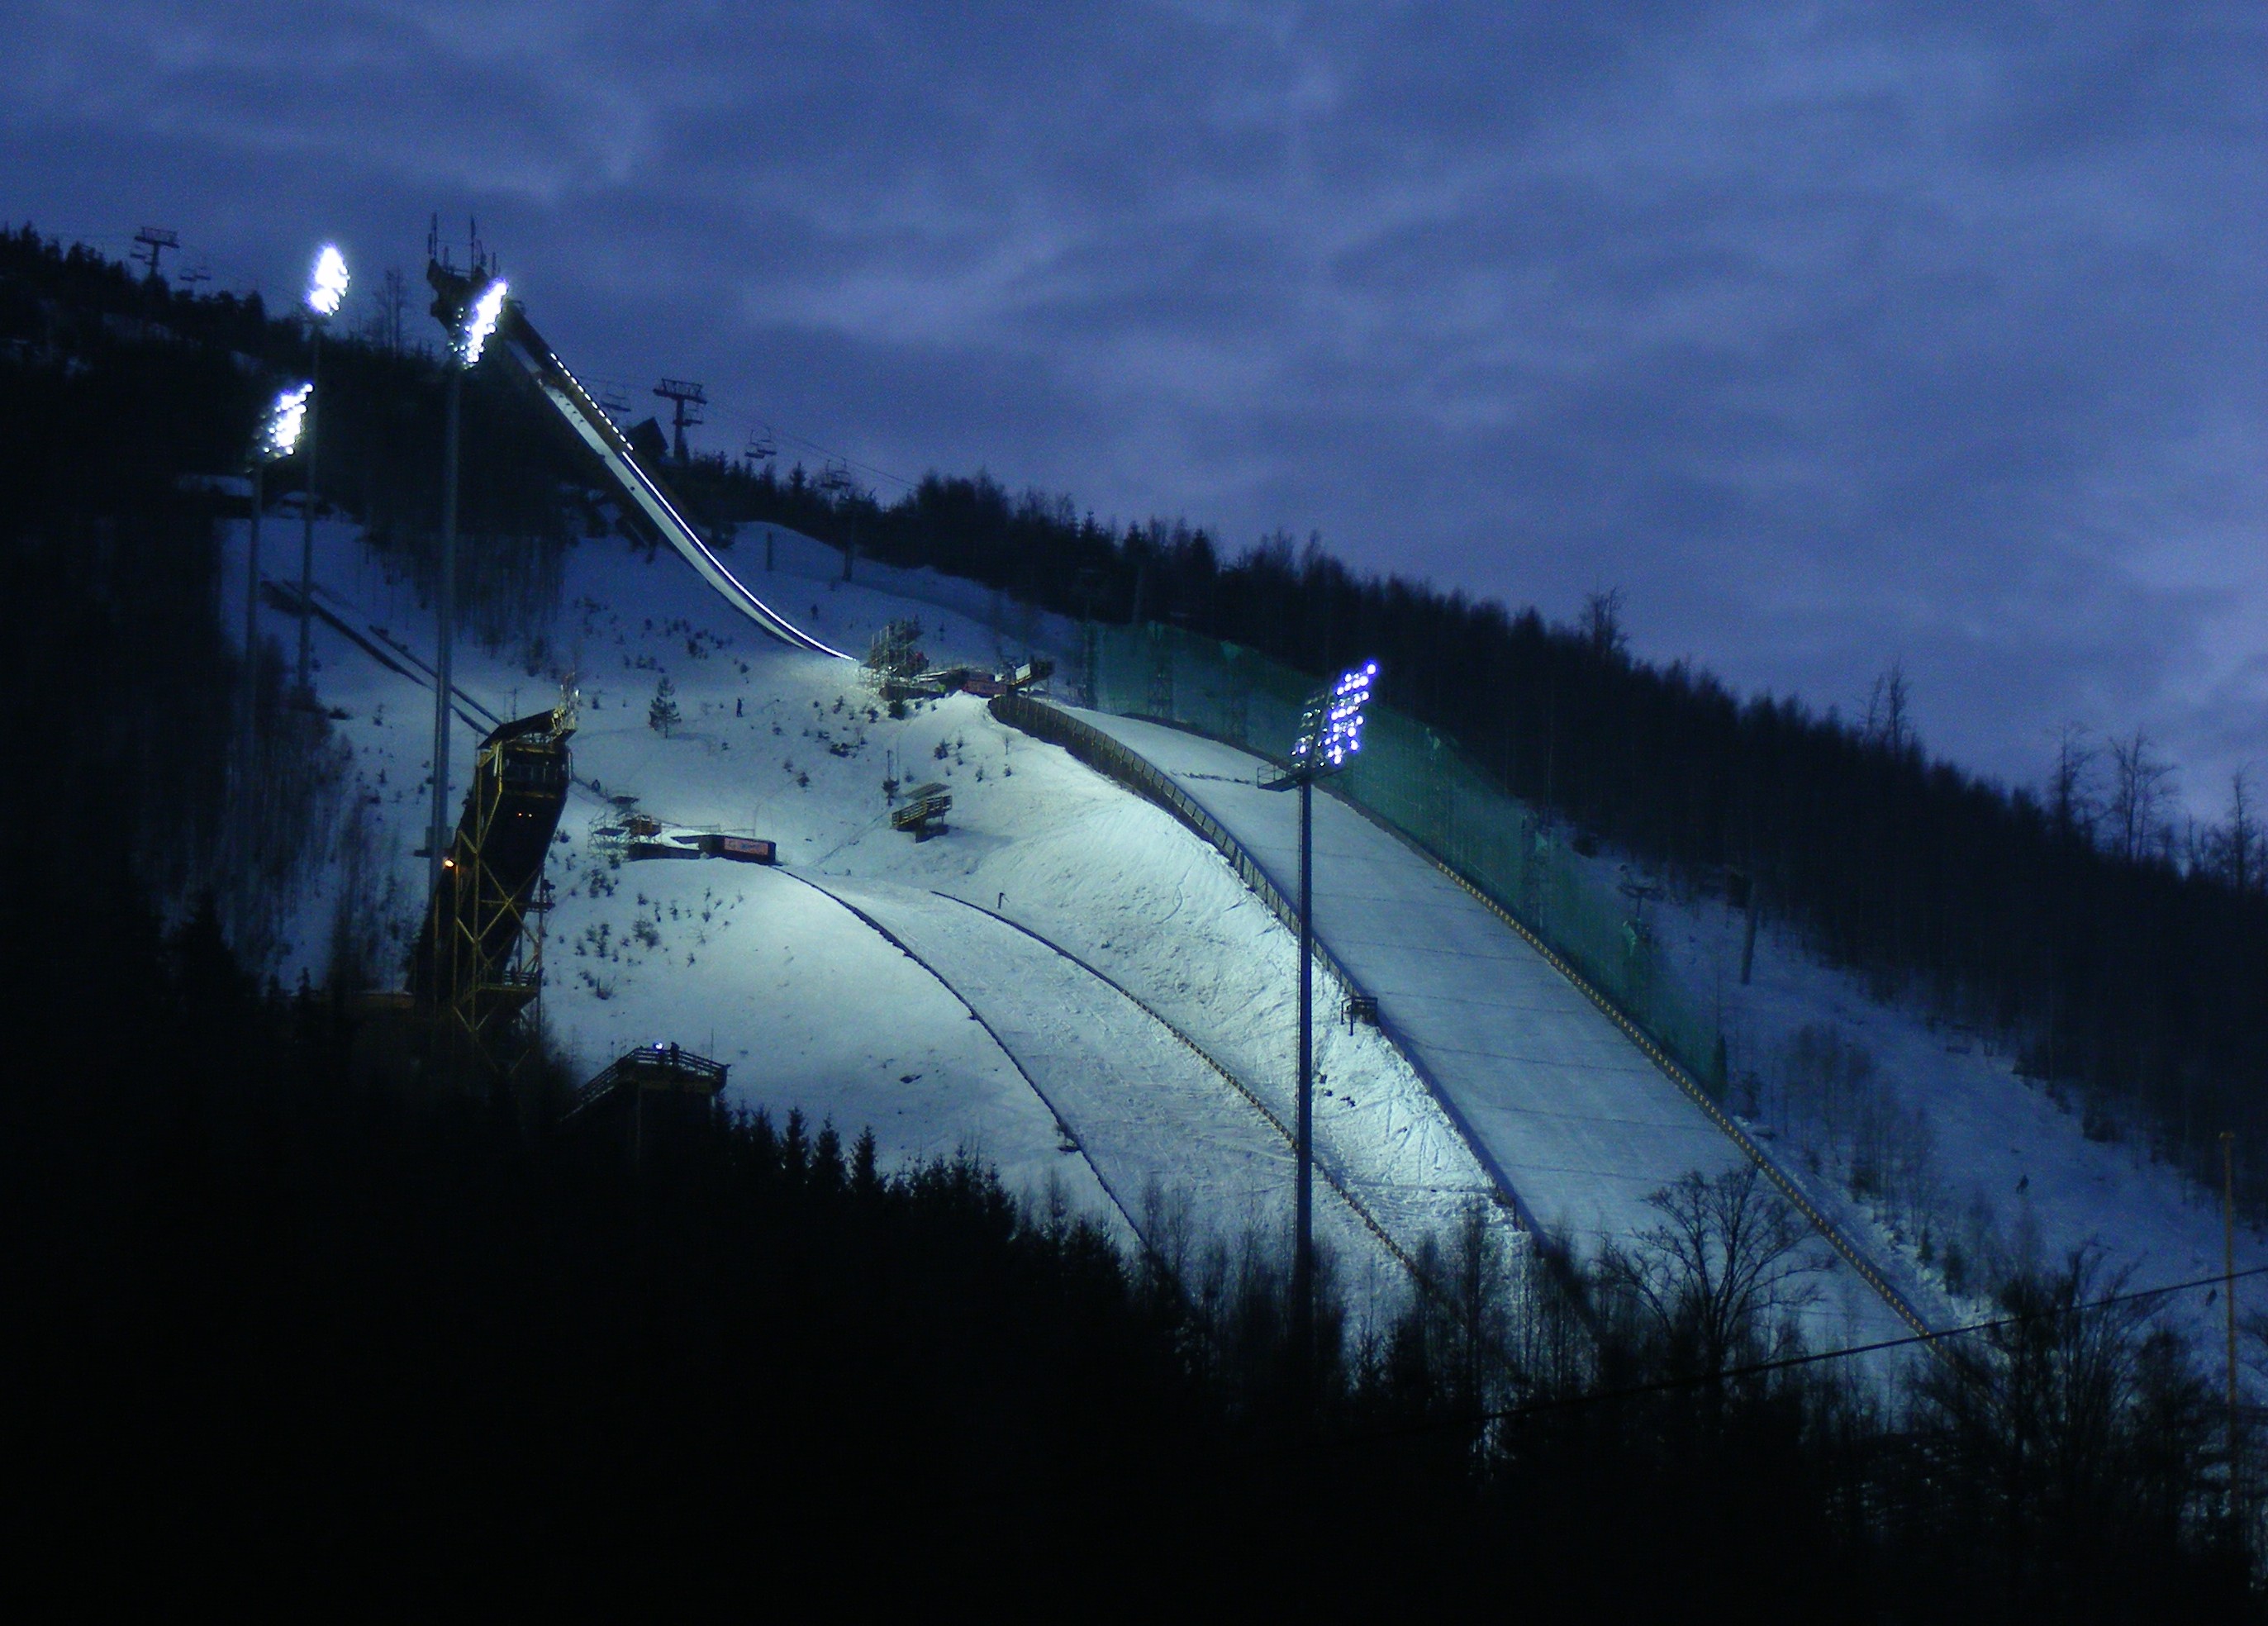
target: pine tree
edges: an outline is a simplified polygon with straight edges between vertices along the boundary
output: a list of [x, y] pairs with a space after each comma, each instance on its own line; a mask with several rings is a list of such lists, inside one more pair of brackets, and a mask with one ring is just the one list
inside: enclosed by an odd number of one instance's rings
[[681, 720], [681, 713], [674, 697], [674, 682], [665, 674], [660, 680], [655, 695], [649, 707], [650, 725], [667, 738]]

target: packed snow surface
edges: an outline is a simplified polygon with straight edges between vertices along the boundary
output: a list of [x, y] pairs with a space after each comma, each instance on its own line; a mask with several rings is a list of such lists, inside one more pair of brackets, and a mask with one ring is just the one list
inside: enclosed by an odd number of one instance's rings
[[[1746, 1156], [1607, 1016], [1516, 933], [1429, 860], [1336, 798], [1319, 791], [1313, 805], [1314, 916], [1316, 934], [1362, 991], [1377, 997], [1381, 1018], [1452, 1104], [1485, 1155], [1543, 1225], [1561, 1232], [1586, 1256], [1609, 1242], [1627, 1247], [1662, 1219], [1646, 1199], [1691, 1170], [1713, 1176], [1743, 1166]], [[1298, 896], [1298, 795], [1263, 789], [1263, 761], [1231, 746], [1148, 722], [1082, 710], [1075, 714], [1152, 762], [1226, 828], [1286, 896]], [[1814, 1343], [1894, 1340], [1911, 1329], [1854, 1271], [1829, 1269], [1805, 1326]]]
[[[874, 1131], [887, 1162], [975, 1151], [1028, 1193], [1050, 1186], [1117, 1229], [1155, 1185], [1223, 1232], [1285, 1224], [1280, 1126], [1292, 1119], [1295, 944], [1218, 854], [1162, 813], [959, 698], [888, 718], [850, 666], [783, 648], [737, 618], [676, 559], [602, 540], [572, 548], [545, 634], [460, 644], [451, 813], [490, 720], [547, 706], [572, 672], [585, 697], [549, 934], [546, 1019], [586, 1074], [637, 1043], [674, 1040], [731, 1063], [735, 1101]], [[1963, 1312], [1983, 1313], [1992, 1269], [2096, 1245], [2138, 1286], [2213, 1274], [2220, 1262], [2214, 1196], [2151, 1158], [2144, 1135], [2101, 1139], [1991, 1041], [1866, 991], [1766, 925], [1751, 987], [1737, 984], [1739, 917], [1717, 899], [1674, 897], [1656, 906], [1656, 931], [1696, 994], [1721, 1006], [1744, 1121], [1846, 1233], [1871, 1232], [1887, 1272], [1918, 1300], [1934, 1284]], [[1602, 1018], [1469, 897], [1327, 795], [1316, 800], [1322, 932], [1538, 1213], [1596, 1240], [1648, 1224], [1644, 1196], [1687, 1167], [1727, 1168], [1740, 1154]], [[320, 596], [358, 636], [317, 625], [318, 691], [350, 757], [356, 799], [274, 969], [322, 980], [348, 903], [383, 917], [379, 971], [396, 967], [423, 899], [431, 724], [431, 611], [397, 557], [365, 547], [353, 526], [317, 526]], [[1450, 1227], [1494, 1182], [1447, 1113], [1376, 1030], [1329, 1024], [1318, 1029], [1318, 1159], [1403, 1249]], [[917, 615], [932, 660], [992, 662], [1071, 650], [1073, 629], [971, 582], [859, 562], [845, 585], [839, 552], [784, 530], [744, 527], [730, 563], [815, 636], [858, 650], [887, 620]], [[1159, 763], [1285, 883], [1293, 798], [1254, 788], [1254, 759], [1169, 729], [1090, 716]], [[593, 837], [634, 806], [679, 832], [720, 829], [775, 839], [786, 873], [718, 861], [611, 863]], [[948, 835], [918, 845], [889, 829], [884, 783], [943, 782], [954, 798]], [[1808, 1329], [1815, 1344], [1895, 1331], [1845, 1270]], [[1319, 1227], [1359, 1278], [1386, 1255], [1339, 1198], [1318, 1186]], [[1862, 1141], [1896, 1113], [1902, 1175], [1852, 1194]], [[2208, 1346], [2221, 1307], [2190, 1293], [2169, 1313]], [[289, 576], [298, 526], [269, 522], [269, 577]], [[886, 913], [927, 945], [926, 967], [873, 929]], [[1029, 958], [1064, 1006], [1053, 1014], [1008, 968]], [[648, 713], [666, 676], [682, 720], [665, 736]], [[1169, 1059], [1175, 1028], [1227, 1071]], [[1865, 1117], [1822, 1073], [1865, 1077]], [[976, 918], [968, 903], [1027, 929], [1062, 954]], [[270, 607], [262, 631], [289, 647], [297, 622]], [[2238, 1265], [2268, 1262], [2268, 1243], [2246, 1232]], [[1113, 1080], [1072, 1063], [1101, 1048]]]
[[[1278, 1128], [1146, 1008], [1071, 957], [975, 905], [930, 891], [882, 883], [813, 882], [873, 922], [960, 995], [1067, 1127], [1123, 1211], [1139, 1225], [1146, 1188], [1208, 1191], [1214, 1224], [1265, 1234], [1276, 1231], [1293, 1176], [1292, 1148]], [[1390, 1275], [1394, 1263], [1343, 1199], [1326, 1188], [1318, 1195], [1317, 1235], [1355, 1268], [1373, 1277]]]
[[[545, 640], [460, 641], [455, 666], [466, 717], [452, 736], [452, 817], [487, 721], [551, 704], [569, 671], [582, 692], [572, 791], [551, 871], [559, 898], [547, 922], [545, 1020], [586, 1075], [637, 1044], [674, 1041], [730, 1063], [732, 1100], [875, 1134], [886, 1163], [975, 1151], [1035, 1196], [1050, 1185], [1123, 1234], [1161, 1199], [1218, 1235], [1280, 1235], [1289, 1223], [1296, 945], [1224, 859], [1171, 818], [1053, 748], [1000, 725], [970, 696], [917, 703], [894, 719], [855, 666], [785, 648], [740, 621], [674, 557], [605, 540], [573, 548]], [[401, 568], [344, 525], [319, 526], [320, 599], [357, 636], [317, 625], [318, 694], [350, 747], [361, 801], [340, 842], [363, 850], [316, 878], [280, 970], [323, 977], [343, 888], [389, 915], [380, 969], [398, 964], [426, 884], [421, 847], [430, 797], [431, 615]], [[1479, 1203], [1508, 1235], [1486, 1171], [1402, 1056], [1373, 1029], [1319, 1034], [1319, 1162], [1347, 1196], [1318, 1182], [1317, 1227], [1350, 1286], [1400, 1290], [1396, 1262]], [[1061, 646], [1063, 625], [930, 572], [884, 572], [861, 561], [846, 585], [839, 552], [781, 531], [769, 572], [759, 528], [743, 532], [730, 562], [769, 599], [828, 642], [859, 650], [888, 620], [917, 615], [932, 662], [991, 664]], [[717, 860], [623, 861], [601, 835], [635, 810], [661, 821], [663, 835], [736, 832], [777, 842], [777, 870]], [[929, 780], [954, 797], [946, 834], [919, 843], [890, 828], [891, 794]], [[652, 713], [666, 678], [680, 719], [665, 732]], [[297, 636], [289, 615], [268, 610], [269, 636]]]

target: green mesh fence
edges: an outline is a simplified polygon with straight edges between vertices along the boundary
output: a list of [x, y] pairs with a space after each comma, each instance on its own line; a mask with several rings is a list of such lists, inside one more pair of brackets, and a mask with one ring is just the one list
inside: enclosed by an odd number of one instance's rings
[[[1722, 1096], [1723, 1068], [1718, 1027], [1673, 979], [1641, 915], [1590, 879], [1560, 838], [1532, 810], [1491, 783], [1449, 739], [1375, 702], [1367, 711], [1362, 752], [1355, 765], [1332, 783], [1335, 791], [1445, 864], [1563, 958], [1713, 1096]], [[1282, 761], [1288, 752], [1304, 703], [1320, 683], [1241, 646], [1159, 625], [1093, 628], [1077, 684], [1096, 710], [1171, 722]]]

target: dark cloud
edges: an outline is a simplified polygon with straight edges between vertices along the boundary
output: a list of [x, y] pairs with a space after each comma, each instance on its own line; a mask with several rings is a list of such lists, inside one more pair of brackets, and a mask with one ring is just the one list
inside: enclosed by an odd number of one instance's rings
[[1316, 529], [1353, 561], [1566, 612], [1587, 587], [1622, 585], [1641, 648], [1848, 708], [1892, 658], [1905, 660], [1931, 739], [1988, 771], [2029, 776], [2055, 723], [2151, 728], [2188, 760], [2197, 791], [2268, 748], [2268, 568], [2262, 564], [2267, 22], [2257, 6], [1933, 4], [908, 6], [34, 5], [1, 69], [10, 214], [119, 245], [144, 219], [174, 224], [221, 269], [288, 289], [319, 232], [343, 235], [364, 268], [416, 264], [427, 210], [478, 217], [562, 349], [600, 375], [703, 377], [722, 404], [890, 469], [990, 467], [1126, 519], [1183, 512], [1242, 545], [1275, 528]]

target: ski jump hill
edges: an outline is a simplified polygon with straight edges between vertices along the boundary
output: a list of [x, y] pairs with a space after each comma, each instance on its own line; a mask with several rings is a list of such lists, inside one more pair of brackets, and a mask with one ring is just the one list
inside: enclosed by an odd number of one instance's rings
[[[1200, 678], [1114, 688], [1095, 672], [1096, 629], [1027, 614], [1024, 641], [1058, 656], [1061, 699], [948, 697], [885, 720], [843, 651], [908, 613], [924, 614], [940, 657], [1001, 649], [998, 599], [976, 585], [870, 565], [858, 585], [838, 580], [839, 553], [786, 532], [766, 539], [762, 596], [726, 562], [733, 538], [702, 535], [515, 305], [498, 332], [509, 357], [690, 571], [584, 543], [565, 585], [582, 625], [556, 637], [585, 689], [546, 980], [547, 1020], [600, 1056], [663, 1038], [732, 1056], [739, 1100], [826, 1111], [849, 1133], [867, 1122], [902, 1157], [976, 1150], [1027, 1184], [1043, 1179], [1148, 1240], [1173, 1224], [1270, 1232], [1288, 1214], [1296, 801], [1260, 790], [1264, 754], [1168, 719], [1195, 702]], [[1532, 896], [1491, 896], [1470, 855], [1438, 854], [1351, 798], [1314, 798], [1319, 991], [1318, 1230], [1353, 1277], [1402, 1278], [1427, 1235], [1446, 1236], [1475, 1203], [1551, 1247], [1627, 1246], [1660, 1218], [1646, 1199], [1684, 1175], [1757, 1165], [1835, 1248], [1815, 1343], [1890, 1339], [1945, 1321], [1945, 1305], [1836, 1193], [1778, 1166], [1717, 1103], [1705, 1068], [1641, 1018], [1663, 1005], [1649, 984], [1603, 985], [1645, 947], [1618, 915], [1623, 950], [1557, 944], [1529, 924], [1565, 879], [1530, 878]], [[394, 722], [434, 680], [407, 628], [423, 624], [409, 583], [341, 526], [326, 526], [317, 592], [322, 695], [355, 754], [375, 868], [415, 891], [420, 730]], [[593, 833], [633, 805], [673, 834], [737, 830], [777, 842], [779, 866], [622, 863], [571, 840], [578, 819]], [[1204, 699], [1258, 743], [1292, 674], [1222, 645]], [[466, 717], [512, 715], [534, 670], [501, 651], [463, 651], [457, 702]], [[887, 791], [934, 772], [951, 778], [956, 804], [948, 838], [918, 844], [889, 829]], [[644, 691], [657, 673], [674, 678], [683, 727], [649, 727]], [[336, 900], [313, 899], [298, 938], [315, 943]], [[1184, 636], [1160, 629], [1099, 629], [1122, 641]]]
[[[1344, 1010], [1360, 1001], [1452, 1116], [1528, 1232], [1588, 1257], [1608, 1244], [1624, 1247], [1661, 1220], [1648, 1196], [1689, 1172], [1712, 1177], [1752, 1163], [1811, 1222], [1864, 1285], [1851, 1297], [1873, 1337], [1929, 1331], [1932, 1293], [1895, 1259], [1883, 1259], [1764, 1151], [1660, 1047], [1554, 951], [1447, 865], [1344, 799], [1324, 794], [1314, 804], [1313, 919], [1319, 946]], [[1265, 788], [1275, 762], [1226, 743], [1151, 720], [1007, 697], [993, 709], [1161, 803], [1230, 857], [1290, 925], [1300, 872], [1296, 803]]]

